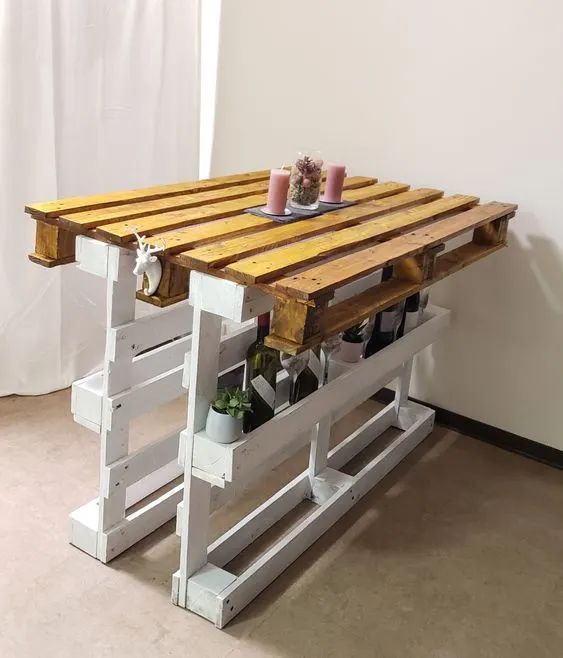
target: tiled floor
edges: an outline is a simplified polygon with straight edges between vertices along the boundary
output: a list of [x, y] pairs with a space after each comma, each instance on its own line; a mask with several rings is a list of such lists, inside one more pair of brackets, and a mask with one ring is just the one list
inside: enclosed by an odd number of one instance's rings
[[[171, 522], [106, 567], [66, 543], [67, 513], [96, 495], [98, 452], [97, 436], [71, 422], [68, 390], [39, 398], [0, 398], [0, 658], [77, 658], [127, 656], [134, 658], [169, 656], [211, 658], [268, 656], [410, 658], [538, 658], [563, 656], [563, 473], [440, 428], [296, 562], [223, 631], [217, 631], [210, 623], [169, 603], [171, 573], [177, 568], [179, 547]], [[218, 512], [212, 521], [215, 534], [239, 517], [250, 505], [300, 469], [301, 455], [270, 476], [268, 483], [235, 505]], [[339, 423], [338, 434], [362, 419], [365, 409]], [[138, 441], [149, 435], [150, 425], [137, 424]], [[167, 415], [181, 417], [183, 410], [179, 403], [168, 408]]]

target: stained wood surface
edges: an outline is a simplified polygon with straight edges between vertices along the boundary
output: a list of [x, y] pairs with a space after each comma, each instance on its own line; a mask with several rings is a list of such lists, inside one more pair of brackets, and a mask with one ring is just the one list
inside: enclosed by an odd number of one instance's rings
[[449, 212], [468, 208], [478, 203], [478, 197], [458, 195], [429, 203], [403, 212], [395, 213], [364, 222], [357, 226], [346, 228], [312, 239], [241, 260], [225, 268], [225, 272], [243, 283], [252, 284], [272, 279], [288, 271], [332, 255], [344, 252], [354, 247], [386, 237], [403, 230], [413, 228]]
[[[364, 220], [382, 215], [398, 208], [404, 208], [418, 204], [427, 203], [440, 197], [444, 193], [440, 191], [426, 188], [398, 194], [393, 196], [387, 196], [389, 183], [383, 183], [372, 187], [379, 187], [383, 198], [378, 201], [370, 201], [329, 213], [322, 216], [285, 225], [271, 223], [269, 229], [239, 238], [215, 242], [208, 246], [181, 253], [178, 257], [178, 262], [204, 270], [209, 267], [219, 267], [253, 254], [270, 250], [302, 239], [356, 224]], [[376, 195], [373, 189], [369, 194]]]
[[309, 269], [289, 277], [280, 279], [272, 284], [275, 288], [293, 297], [308, 300], [324, 294], [357, 278], [364, 276], [401, 258], [414, 255], [474, 228], [503, 216], [511, 214], [517, 207], [513, 204], [491, 202], [445, 219], [436, 221], [421, 228], [372, 247], [355, 252], [332, 261]]
[[393, 279], [381, 283], [335, 305], [328, 307], [320, 319], [318, 334], [307, 341], [298, 342], [289, 338], [280, 336], [273, 333], [266, 337], [265, 341], [268, 346], [292, 354], [298, 354], [352, 326], [359, 323], [433, 284], [486, 257], [505, 247], [505, 244], [481, 245], [472, 242], [463, 245], [437, 258], [434, 276], [418, 284], [403, 280]]
[[226, 187], [269, 179], [270, 169], [219, 177], [205, 180], [185, 182], [150, 187], [133, 190], [113, 192], [100, 195], [73, 197], [47, 202], [33, 203], [26, 206], [25, 211], [38, 217], [57, 217], [64, 213], [78, 212], [136, 202], [141, 200], [145, 201], [189, 193], [196, 193]]
[[[110, 241], [120, 244], [126, 243], [135, 239], [134, 232], [148, 236], [178, 227], [193, 225], [238, 214], [247, 209], [265, 204], [267, 198], [266, 194], [256, 194], [232, 200], [208, 204], [197, 208], [164, 212], [157, 215], [144, 216], [121, 222], [107, 224], [97, 228], [97, 232]], [[345, 180], [345, 189], [368, 185], [366, 194], [366, 198], [373, 198], [374, 191], [369, 188], [374, 179], [365, 177], [354, 177]], [[68, 220], [61, 218], [63, 225], [79, 227]], [[344, 192], [344, 199], [352, 192]]]
[[[186, 298], [189, 270], [199, 270], [218, 277], [258, 287], [277, 298], [269, 343], [287, 351], [298, 351], [319, 341], [321, 337], [340, 331], [383, 308], [505, 246], [508, 223], [517, 206], [495, 202], [479, 205], [476, 196], [457, 194], [443, 198], [443, 191], [432, 188], [410, 189], [408, 184], [394, 181], [378, 183], [376, 177], [354, 176], [346, 178], [344, 197], [355, 205], [289, 224], [279, 224], [272, 219], [244, 213], [246, 209], [266, 203], [269, 169], [211, 179], [29, 205], [26, 209], [37, 220], [36, 245], [30, 259], [49, 268], [74, 261], [74, 236], [82, 234], [132, 249], [136, 247], [135, 231], [145, 236], [148, 244], [159, 247], [164, 274], [156, 295], [148, 297], [140, 290], [137, 297], [158, 306], [167, 306]], [[395, 268], [392, 280], [337, 304], [327, 306], [337, 289], [390, 264]], [[469, 243], [438, 256], [450, 239], [465, 233]]]

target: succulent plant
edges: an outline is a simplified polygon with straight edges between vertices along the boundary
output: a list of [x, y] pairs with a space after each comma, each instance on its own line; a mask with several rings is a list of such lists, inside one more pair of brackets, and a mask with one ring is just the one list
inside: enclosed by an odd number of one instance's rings
[[342, 336], [342, 340], [347, 342], [354, 343], [362, 343], [365, 337], [364, 333], [367, 322], [365, 320], [364, 322], [353, 325], [344, 331]]
[[242, 389], [238, 388], [227, 388], [219, 390], [216, 398], [212, 405], [213, 409], [219, 413], [227, 414], [237, 419], [242, 419], [245, 412], [251, 410], [251, 405], [249, 399], [249, 392]]

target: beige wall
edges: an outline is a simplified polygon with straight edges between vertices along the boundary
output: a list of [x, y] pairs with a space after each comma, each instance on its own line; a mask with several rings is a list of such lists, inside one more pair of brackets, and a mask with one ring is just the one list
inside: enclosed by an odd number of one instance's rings
[[353, 174], [367, 174], [458, 192], [479, 194], [481, 198], [520, 203], [519, 217], [511, 223], [510, 248], [432, 288], [432, 300], [455, 310], [454, 326], [449, 335], [418, 361], [414, 395], [436, 404], [563, 450], [563, 193], [563, 5], [553, 0], [540, 3], [529, 0], [440, 0], [350, 0], [341, 3], [324, 0], [239, 0], [223, 3], [213, 172], [224, 172], [282, 164], [304, 147], [320, 148], [328, 158], [344, 160]]

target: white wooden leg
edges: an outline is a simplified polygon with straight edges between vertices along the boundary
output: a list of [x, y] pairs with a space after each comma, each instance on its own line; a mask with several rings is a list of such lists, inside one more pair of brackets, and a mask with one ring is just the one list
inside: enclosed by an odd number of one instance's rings
[[[132, 355], [126, 344], [120, 344], [110, 358], [109, 350], [111, 330], [120, 325], [135, 320], [136, 278], [132, 272], [134, 258], [130, 251], [113, 247], [109, 253], [107, 288], [106, 353], [103, 375], [103, 390], [104, 406], [102, 419], [100, 461], [100, 474], [104, 473], [105, 468], [128, 454], [129, 421], [115, 422], [109, 410], [109, 398], [128, 387], [131, 383]], [[103, 482], [100, 486], [98, 531], [102, 533], [118, 523], [125, 517], [126, 505], [126, 488], [124, 487], [109, 498], [103, 496]], [[105, 547], [101, 541], [98, 550], [98, 558], [105, 560]]]
[[[352, 364], [339, 377], [298, 403], [282, 411], [266, 424], [232, 444], [215, 444], [196, 428], [203, 428], [203, 418], [198, 417], [198, 404], [206, 413], [213, 389], [210, 383], [216, 375], [217, 326], [199, 310], [197, 322], [199, 351], [190, 376], [190, 394], [189, 434], [186, 440], [186, 494], [181, 515], [182, 552], [180, 570], [173, 575], [172, 601], [212, 621], [220, 629], [315, 541], [429, 434], [433, 427], [434, 411], [407, 400], [413, 355], [433, 342], [449, 321], [449, 311], [434, 309], [421, 327], [362, 363]], [[210, 484], [194, 480], [194, 472], [213, 481], [222, 480], [221, 497], [240, 489], [266, 471], [263, 466], [273, 467], [310, 440], [310, 464], [305, 471], [249, 514], [207, 548], [207, 515], [218, 499], [214, 492], [209, 498]], [[398, 377], [400, 381], [396, 400], [365, 422], [332, 450], [327, 451], [331, 421], [344, 415], [389, 381]], [[242, 574], [235, 575], [225, 570], [225, 565], [302, 501], [307, 496], [317, 505], [313, 511], [252, 563]], [[354, 476], [338, 470], [370, 444], [378, 435], [397, 423], [397, 405], [406, 428]], [[217, 312], [222, 312], [217, 294], [212, 300]], [[205, 330], [212, 339], [201, 345]], [[222, 284], [214, 281], [218, 294]]]
[[[74, 418], [100, 435], [100, 490], [97, 498], [70, 514], [70, 541], [74, 545], [105, 563], [172, 518], [182, 497], [183, 485], [178, 485], [152, 497], [147, 501], [142, 500], [182, 474], [176, 458], [180, 427], [171, 436], [148, 445], [129, 455], [129, 421], [183, 394], [182, 379], [182, 364], [191, 339], [186, 336], [191, 330], [191, 307], [185, 304], [134, 320], [136, 278], [133, 273], [134, 252], [78, 235], [76, 252], [80, 268], [107, 281], [107, 307], [106, 346], [103, 371], [90, 376], [73, 385], [72, 407]], [[133, 511], [126, 509], [140, 502]]]
[[[181, 543], [180, 566], [177, 585], [177, 594], [172, 594], [182, 608], [188, 606], [188, 579], [207, 562], [208, 519], [210, 510], [210, 484], [197, 478], [192, 475], [194, 434], [204, 428], [209, 407], [216, 394], [221, 333], [221, 316], [202, 310], [201, 305], [195, 305], [194, 312], [192, 343], [192, 350], [190, 362], [187, 425], [183, 450], [184, 464], [184, 496]], [[199, 290], [191, 293], [197, 298]]]

